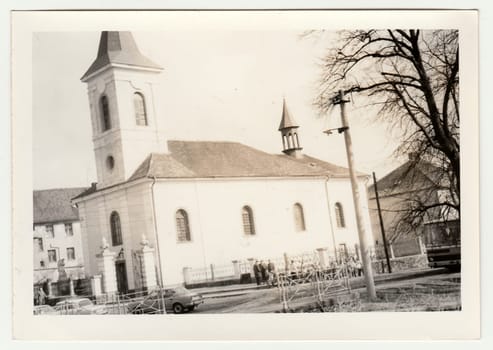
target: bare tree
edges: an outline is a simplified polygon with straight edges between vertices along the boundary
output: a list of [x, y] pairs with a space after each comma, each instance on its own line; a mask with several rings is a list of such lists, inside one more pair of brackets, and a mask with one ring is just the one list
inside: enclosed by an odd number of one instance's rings
[[332, 105], [332, 99], [340, 88], [346, 93], [364, 95], [368, 98], [369, 104], [380, 106], [379, 118], [385, 118], [394, 125], [398, 125], [404, 132], [403, 140], [398, 150], [402, 153], [415, 152], [417, 158], [428, 162], [441, 171], [436, 181], [441, 192], [447, 191], [446, 195], [437, 196], [435, 201], [412, 199], [413, 215], [422, 216], [438, 207], [453, 209], [457, 214], [460, 209], [460, 178], [459, 109], [459, 50], [457, 30], [357, 30], [338, 32], [338, 43], [328, 51], [321, 63], [322, 73], [319, 94], [315, 102], [321, 112], [327, 112]]

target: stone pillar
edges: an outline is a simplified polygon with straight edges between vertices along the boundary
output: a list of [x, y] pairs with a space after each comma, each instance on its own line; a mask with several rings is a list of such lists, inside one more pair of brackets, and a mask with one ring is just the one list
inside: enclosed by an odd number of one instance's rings
[[91, 277], [91, 286], [92, 294], [97, 298], [102, 294], [101, 281], [102, 276], [100, 275], [95, 275]]
[[191, 272], [192, 268], [190, 267], [184, 267], [183, 270], [183, 275], [185, 284], [187, 285], [192, 283]]
[[327, 248], [317, 248], [319, 264], [320, 268], [325, 268], [327, 267], [326, 254]]
[[48, 297], [51, 298], [53, 297], [53, 288], [52, 283], [54, 282], [49, 281], [48, 284]]
[[390, 242], [389, 244], [390, 258], [393, 259], [395, 259], [394, 251], [393, 248], [393, 246]]
[[240, 266], [240, 264], [238, 260], [233, 260], [232, 263], [233, 263], [234, 277], [234, 278], [239, 279], [240, 279], [241, 275]]
[[109, 250], [109, 246], [104, 237], [103, 236], [102, 246], [102, 250], [99, 256], [98, 263], [98, 269], [102, 275], [103, 292], [108, 295], [115, 294], [117, 293], [116, 271], [115, 266], [114, 258], [115, 254]]
[[426, 247], [425, 247], [421, 236], [417, 236], [419, 237], [417, 239], [420, 251], [420, 254], [423, 255], [426, 253]]
[[71, 297], [75, 296], [75, 293], [73, 280], [71, 277], [69, 281], [70, 296], [73, 296]]
[[149, 242], [143, 234], [141, 244], [142, 248], [140, 252], [141, 256], [140, 260], [142, 265], [142, 277], [143, 287], [147, 288], [147, 290], [151, 290], [157, 287], [156, 273], [155, 271], [156, 269], [154, 257], [154, 249], [149, 246]]
[[255, 264], [255, 259], [253, 258], [249, 258], [247, 259], [250, 267], [250, 273], [252, 277], [254, 277], [253, 268], [254, 262]]

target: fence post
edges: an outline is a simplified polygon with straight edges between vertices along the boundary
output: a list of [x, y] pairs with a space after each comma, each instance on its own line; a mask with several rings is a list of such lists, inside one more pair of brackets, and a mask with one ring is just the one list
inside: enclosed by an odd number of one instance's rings
[[285, 271], [288, 271], [289, 269], [290, 264], [289, 261], [289, 257], [287, 253], [286, 252], [283, 254], [285, 266]]
[[240, 267], [239, 265], [239, 261], [237, 260], [233, 260], [232, 263], [233, 263], [234, 277], [234, 278], [239, 279], [240, 279], [241, 275]]
[[393, 246], [393, 244], [391, 243], [389, 243], [390, 257], [391, 259], [395, 259], [394, 251]]
[[48, 284], [48, 296], [49, 298], [53, 297], [53, 288], [52, 283], [54, 282], [49, 281]]
[[215, 278], [214, 277], [214, 264], [211, 263], [210, 265], [211, 275], [211, 279], [213, 282]]
[[187, 285], [191, 284], [191, 267], [183, 267], [183, 276], [185, 285]]

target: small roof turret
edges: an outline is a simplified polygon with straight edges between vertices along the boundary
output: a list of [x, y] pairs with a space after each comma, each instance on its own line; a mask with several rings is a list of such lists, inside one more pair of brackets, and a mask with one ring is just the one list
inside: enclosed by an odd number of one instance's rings
[[131, 32], [103, 31], [101, 34], [97, 57], [80, 80], [85, 81], [94, 73], [109, 65], [116, 64], [158, 70], [162, 70], [163, 68], [146, 57], [142, 55], [137, 46]]
[[290, 128], [294, 128], [299, 127], [291, 116], [288, 110], [287, 105], [285, 99], [283, 99], [283, 108], [282, 117], [278, 131], [279, 130], [280, 131], [284, 129]]

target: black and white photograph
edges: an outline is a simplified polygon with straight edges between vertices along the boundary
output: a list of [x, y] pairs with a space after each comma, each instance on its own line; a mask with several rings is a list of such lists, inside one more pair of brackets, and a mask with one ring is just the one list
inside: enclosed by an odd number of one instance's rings
[[[464, 91], [478, 76], [463, 73], [464, 23], [439, 22], [434, 26], [399, 22], [397, 13], [390, 26], [377, 21], [324, 27], [306, 20], [294, 26], [282, 24], [297, 13], [254, 13], [241, 19], [243, 26], [225, 21], [212, 25], [214, 18], [232, 15], [228, 12], [184, 14], [180, 25], [154, 25], [104, 26], [96, 16], [97, 25], [84, 24], [83, 29], [33, 29], [29, 36], [31, 73], [31, 104], [25, 106], [31, 126], [30, 184], [21, 192], [32, 197], [32, 230], [22, 256], [32, 262], [32, 271], [22, 273], [32, 279], [30, 314], [36, 320], [59, 322], [84, 314], [83, 321], [118, 316], [121, 320], [183, 322], [209, 316], [286, 317], [318, 314], [317, 323], [339, 315], [348, 319], [374, 315], [462, 317], [465, 305], [464, 280], [476, 281], [477, 257], [466, 255], [477, 250], [477, 222], [464, 234], [464, 225], [476, 219], [464, 211], [464, 190], [477, 196], [475, 163], [464, 166], [464, 158], [473, 159], [477, 150], [463, 135], [477, 133], [477, 96], [464, 103]], [[466, 297], [474, 296], [475, 283], [468, 283]], [[178, 22], [180, 12], [163, 17]], [[248, 22], [264, 15], [257, 27]], [[465, 205], [472, 209], [470, 196]]]

